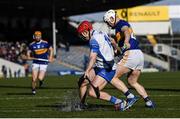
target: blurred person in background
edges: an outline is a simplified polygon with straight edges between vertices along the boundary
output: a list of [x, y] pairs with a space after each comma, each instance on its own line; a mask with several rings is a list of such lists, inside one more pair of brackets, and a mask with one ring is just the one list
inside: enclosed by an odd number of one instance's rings
[[[49, 62], [53, 62], [54, 59], [53, 54], [53, 49], [51, 45], [46, 41], [45, 42], [42, 38], [42, 33], [39, 31], [35, 31], [35, 33], [33, 35], [33, 39], [34, 41], [29, 45], [29, 49], [27, 53], [27, 59], [29, 60], [33, 60], [32, 69], [32, 94], [36, 95], [36, 83], [38, 79], [39, 81], [39, 87], [41, 87], [43, 83], [43, 80], [45, 76], [47, 68]], [[39, 58], [44, 59], [49, 61], [41, 61], [37, 59]]]
[[6, 79], [7, 79], [7, 67], [4, 65], [3, 64], [1, 70], [3, 74], [3, 78]]

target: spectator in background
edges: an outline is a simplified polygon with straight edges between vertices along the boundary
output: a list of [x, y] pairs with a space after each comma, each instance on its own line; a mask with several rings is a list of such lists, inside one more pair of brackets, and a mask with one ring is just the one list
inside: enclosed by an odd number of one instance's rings
[[2, 69], [1, 70], [3, 74], [3, 78], [5, 78], [6, 80], [7, 76], [7, 69], [5, 65], [2, 65]]
[[19, 78], [21, 74], [21, 70], [19, 68], [17, 72], [17, 77]]
[[0, 57], [4, 58], [5, 59], [13, 62], [18, 63], [22, 65], [24, 61], [22, 60], [20, 56], [25, 52], [27, 52], [27, 45], [25, 43], [15, 42], [17, 43], [9, 42], [0, 42]]
[[9, 70], [9, 77], [12, 78], [12, 72], [10, 67]]
[[14, 78], [18, 77], [17, 76], [17, 72], [15, 70], [14, 72]]

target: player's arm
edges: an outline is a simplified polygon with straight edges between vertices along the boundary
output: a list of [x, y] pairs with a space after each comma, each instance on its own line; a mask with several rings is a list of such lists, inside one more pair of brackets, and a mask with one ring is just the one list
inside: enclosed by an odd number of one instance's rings
[[110, 39], [111, 43], [115, 50], [116, 51], [120, 52], [121, 50], [119, 46], [118, 48], [118, 45], [115, 40], [115, 39], [110, 37]]
[[94, 39], [90, 40], [90, 52], [91, 50], [89, 57], [89, 62], [87, 68], [85, 72], [85, 76], [88, 76], [89, 78], [89, 73], [93, 67], [96, 61], [97, 55], [97, 54], [99, 51], [99, 46], [98, 42]]
[[89, 72], [92, 70], [95, 63], [96, 62], [97, 54], [96, 52], [91, 51], [90, 56], [90, 57], [89, 61], [88, 66], [85, 72], [85, 75], [89, 77]]
[[54, 50], [51, 45], [49, 48], [49, 62], [53, 62], [54, 60], [54, 55], [53, 57], [54, 53]]
[[123, 47], [127, 49], [130, 48], [129, 39], [130, 41], [131, 34], [129, 30], [129, 27], [127, 26], [123, 26], [121, 29], [123, 32], [125, 36], [124, 45]]
[[35, 58], [31, 56], [31, 50], [29, 50], [27, 51], [26, 60], [34, 60]]

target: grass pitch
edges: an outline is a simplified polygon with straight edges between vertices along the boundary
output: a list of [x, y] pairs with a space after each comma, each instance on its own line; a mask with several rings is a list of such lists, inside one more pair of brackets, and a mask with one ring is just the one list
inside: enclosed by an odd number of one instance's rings
[[[87, 100], [89, 107], [87, 110], [73, 110], [67, 105], [73, 105], [77, 102], [78, 98], [77, 87], [77, 82], [78, 76], [68, 76], [46, 77], [43, 87], [41, 89], [37, 89], [37, 95], [31, 95], [31, 88], [30, 86], [31, 82], [30, 78], [26, 79], [16, 79], [0, 80], [0, 118], [7, 118], [5, 117], [14, 118], [35, 118], [33, 117], [50, 118], [73, 117], [94, 118], [98, 117], [101, 118], [138, 118], [155, 118], [153, 117], [162, 118], [171, 117], [175, 118], [180, 118], [180, 72], [165, 72], [163, 73], [143, 73], [140, 78], [140, 83], [143, 84], [151, 98], [155, 101], [156, 105], [156, 109], [148, 109], [144, 107], [144, 102], [142, 98], [129, 110], [122, 112], [114, 111], [113, 105], [108, 102], [103, 101], [88, 97]], [[115, 89], [110, 85], [108, 83], [104, 90], [111, 94], [120, 98], [125, 98], [123, 94]], [[121, 79], [125, 82], [127, 82], [125, 78]], [[135, 90], [131, 89], [133, 92]]]

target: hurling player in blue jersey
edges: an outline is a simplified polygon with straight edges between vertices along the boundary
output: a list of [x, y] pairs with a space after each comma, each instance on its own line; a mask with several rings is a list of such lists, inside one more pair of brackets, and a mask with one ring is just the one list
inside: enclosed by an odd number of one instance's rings
[[[118, 48], [118, 47], [120, 47], [123, 55], [123, 57], [120, 61], [117, 66], [116, 73], [113, 79], [118, 80], [123, 74], [128, 73], [128, 82], [132, 87], [136, 89], [136, 90], [143, 98], [145, 102], [145, 106], [151, 108], [155, 108], [155, 104], [153, 102], [149, 97], [143, 86], [140, 84], [138, 82], [139, 77], [143, 68], [144, 62], [144, 57], [142, 52], [139, 47], [139, 42], [136, 38], [133, 33], [133, 31], [129, 23], [119, 18], [114, 10], [110, 10], [105, 13], [103, 18], [106, 24], [107, 23], [111, 28], [115, 29], [116, 35], [116, 39], [118, 46], [115, 44], [113, 45]], [[113, 43], [115, 43], [114, 40]]]
[[[32, 94], [36, 94], [36, 82], [38, 78], [39, 80], [39, 86], [41, 86], [43, 82], [48, 64], [48, 63], [53, 61], [53, 49], [51, 45], [46, 41], [42, 40], [42, 33], [39, 31], [35, 31], [34, 35], [33, 36], [34, 41], [29, 45], [29, 49], [27, 55], [27, 59], [29, 60], [33, 60], [32, 69]], [[37, 59], [43, 59], [48, 61], [42, 61]]]
[[[102, 32], [94, 31], [91, 23], [87, 21], [83, 21], [78, 27], [77, 31], [80, 36], [81, 37], [87, 41], [89, 41], [90, 49], [90, 59], [87, 67], [85, 71], [85, 77], [87, 76], [91, 80], [92, 86], [91, 84], [88, 92], [89, 96], [103, 100], [109, 101], [110, 102], [114, 104], [116, 109], [123, 111], [127, 109], [132, 106], [135, 102], [137, 100], [132, 99], [128, 100], [127, 104], [126, 106], [126, 101], [122, 100], [110, 95], [106, 92], [102, 91], [102, 89], [107, 85], [105, 84], [110, 83], [114, 86], [121, 91], [123, 90], [124, 93], [126, 93], [127, 98], [134, 97], [135, 97], [128, 89], [125, 85], [121, 80], [112, 80], [113, 77], [115, 73], [116, 65], [114, 61], [114, 52], [113, 47], [109, 38], [107, 34]], [[87, 81], [84, 81], [80, 88], [80, 98], [82, 99], [87, 90]], [[98, 93], [97, 95], [97, 91], [92, 88], [94, 87], [98, 88]]]

